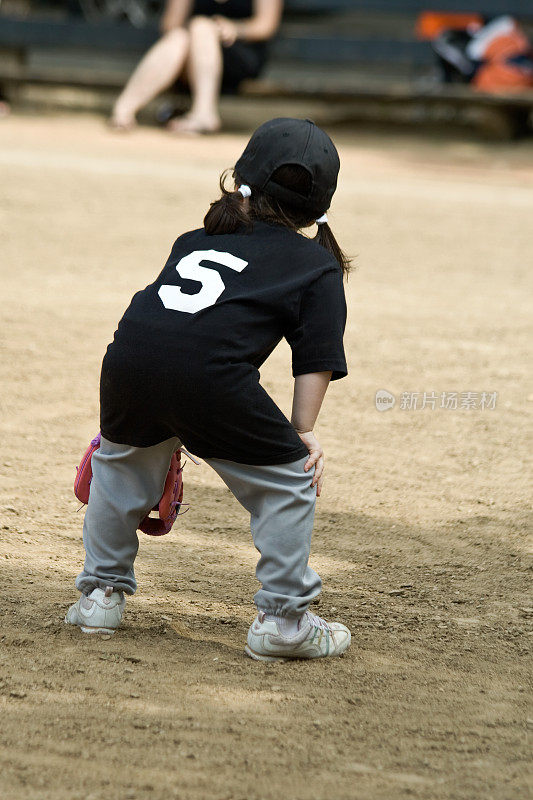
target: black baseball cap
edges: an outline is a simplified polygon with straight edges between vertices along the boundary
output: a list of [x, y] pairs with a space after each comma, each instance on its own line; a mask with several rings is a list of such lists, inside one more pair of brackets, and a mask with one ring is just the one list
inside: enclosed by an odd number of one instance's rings
[[[310, 120], [304, 120], [293, 118], [275, 118], [264, 123], [254, 132], [243, 153], [235, 165], [235, 172], [242, 181], [261, 190], [277, 200], [309, 212], [310, 216], [320, 217], [329, 207], [336, 188], [340, 164], [338, 153], [330, 137]], [[311, 189], [305, 196], [272, 180], [272, 175], [278, 168], [289, 164], [301, 166], [307, 170], [311, 178]]]

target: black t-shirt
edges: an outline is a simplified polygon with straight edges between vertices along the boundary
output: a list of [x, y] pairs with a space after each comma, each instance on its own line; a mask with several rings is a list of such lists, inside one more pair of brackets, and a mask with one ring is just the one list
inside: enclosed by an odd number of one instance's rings
[[252, 230], [222, 235], [207, 235], [203, 228], [179, 236], [158, 279], [134, 296], [103, 359], [101, 382], [101, 431], [111, 441], [140, 447], [151, 446], [175, 435], [197, 456], [227, 459], [246, 464], [265, 465], [292, 462], [308, 452], [289, 421], [259, 383], [259, 368], [284, 336], [292, 348], [293, 375], [332, 370], [334, 380], [347, 374], [342, 338], [346, 319], [346, 307], [340, 266], [320, 245], [284, 227], [256, 221]]

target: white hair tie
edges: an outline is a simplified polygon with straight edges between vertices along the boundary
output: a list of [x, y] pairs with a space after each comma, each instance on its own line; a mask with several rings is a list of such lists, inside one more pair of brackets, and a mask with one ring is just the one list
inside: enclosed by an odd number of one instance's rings
[[326, 213], [325, 212], [322, 216], [315, 220], [317, 225], [325, 224], [328, 222], [328, 218]]
[[244, 198], [250, 197], [252, 192], [251, 193], [251, 189], [248, 185], [242, 184], [239, 188], [238, 190]]

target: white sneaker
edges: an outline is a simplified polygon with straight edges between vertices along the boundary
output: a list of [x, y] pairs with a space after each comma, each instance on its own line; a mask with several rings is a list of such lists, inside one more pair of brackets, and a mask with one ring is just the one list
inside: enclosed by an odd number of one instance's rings
[[314, 615], [308, 611], [300, 619], [297, 633], [292, 636], [282, 635], [275, 620], [269, 619], [264, 612], [260, 612], [249, 629], [245, 651], [247, 655], [256, 660], [267, 661], [274, 661], [288, 659], [308, 659], [342, 655], [351, 643], [351, 634], [348, 628], [340, 623], [328, 623], [323, 619]]
[[77, 602], [70, 606], [65, 617], [65, 622], [74, 625], [78, 625], [83, 633], [98, 633], [113, 634], [120, 623], [126, 601], [123, 593], [115, 590], [110, 586], [104, 590], [96, 587], [89, 595], [82, 595]]

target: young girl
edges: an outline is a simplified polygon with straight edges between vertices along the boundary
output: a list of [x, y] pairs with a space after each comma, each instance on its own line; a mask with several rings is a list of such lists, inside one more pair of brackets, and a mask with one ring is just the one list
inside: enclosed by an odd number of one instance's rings
[[[308, 565], [316, 497], [321, 492], [324, 464], [323, 450], [312, 431], [330, 380], [347, 375], [343, 344], [346, 310], [342, 278], [350, 266], [331, 233], [325, 214], [336, 188], [340, 160], [331, 139], [309, 120], [282, 118], [263, 123], [253, 135], [233, 171], [235, 190], [228, 192], [221, 180], [222, 197], [211, 205], [202, 228], [179, 236], [160, 276], [132, 299], [104, 356], [101, 378], [101, 447], [92, 455], [93, 476], [83, 533], [86, 555], [84, 568], [75, 583], [83, 595], [69, 610], [65, 620], [87, 632], [113, 633], [121, 621], [126, 595], [136, 592], [133, 564], [138, 550], [137, 525], [160, 498], [172, 454], [182, 444], [205, 460], [219, 475], [250, 515], [253, 540], [260, 555], [256, 575], [262, 586], [254, 598], [259, 613], [249, 630], [245, 652], [258, 661], [340, 655], [350, 644], [350, 631], [341, 623], [328, 623], [307, 610], [321, 589], [321, 579]], [[258, 369], [284, 336], [290, 345], [295, 382], [291, 423], [261, 386]], [[297, 232], [317, 221], [318, 233], [314, 241]]]

